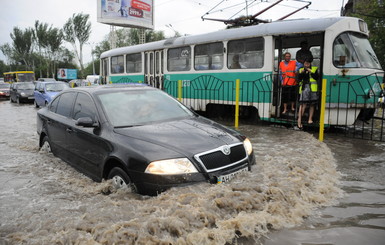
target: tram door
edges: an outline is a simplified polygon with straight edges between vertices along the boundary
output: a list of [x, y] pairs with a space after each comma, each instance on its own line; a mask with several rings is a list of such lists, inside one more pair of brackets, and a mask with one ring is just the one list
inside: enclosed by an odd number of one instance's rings
[[[296, 87], [293, 94], [288, 94], [287, 90], [283, 90], [279, 73], [279, 64], [283, 59], [283, 55], [287, 52], [291, 54], [291, 60], [296, 60], [296, 52], [301, 49], [301, 42], [306, 41], [313, 57], [312, 66], [318, 67], [319, 74], [322, 74], [323, 67], [322, 67], [324, 39], [324, 33], [312, 33], [310, 34], [297, 34], [277, 36], [274, 37], [274, 58], [273, 95], [271, 116], [287, 120], [294, 120], [297, 115], [299, 105], [298, 100], [299, 98], [298, 87]], [[287, 101], [288, 113], [283, 113], [284, 110], [283, 105], [287, 98], [294, 100], [295, 106], [295, 111], [291, 110], [290, 102]], [[295, 68], [299, 70], [299, 67]], [[318, 79], [321, 81], [322, 78]]]
[[163, 50], [156, 50], [158, 51], [153, 51], [145, 52], [145, 82], [151, 86], [162, 89], [163, 85], [163, 56]]

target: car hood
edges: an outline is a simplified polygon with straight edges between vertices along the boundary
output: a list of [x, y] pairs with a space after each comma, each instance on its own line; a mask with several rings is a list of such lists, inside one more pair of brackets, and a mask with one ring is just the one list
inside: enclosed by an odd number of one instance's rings
[[32, 89], [18, 89], [18, 91], [17, 89], [18, 93], [20, 93], [33, 94], [34, 90]]
[[193, 118], [156, 124], [139, 126], [127, 128], [118, 128], [114, 129], [115, 132], [122, 135], [135, 138], [161, 146], [177, 152], [195, 154], [222, 146], [241, 142], [239, 137], [241, 136], [235, 131], [226, 128], [216, 123], [209, 120], [197, 117], [198, 118]]

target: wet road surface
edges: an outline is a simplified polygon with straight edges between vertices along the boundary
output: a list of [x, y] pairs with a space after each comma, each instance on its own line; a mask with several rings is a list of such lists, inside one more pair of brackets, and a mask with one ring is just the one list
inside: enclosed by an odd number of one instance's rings
[[238, 129], [251, 138], [257, 161], [251, 173], [246, 173], [227, 184], [219, 185], [202, 184], [181, 188], [174, 188], [156, 197], [139, 196], [126, 190], [113, 191], [110, 182], [95, 183], [59, 159], [38, 148], [38, 139], [36, 131], [36, 110], [32, 104], [17, 105], [0, 100], [0, 244], [193, 244], [382, 244], [385, 239], [385, 162], [384, 144], [325, 135], [325, 143], [319, 142], [309, 133], [265, 126], [243, 125]]

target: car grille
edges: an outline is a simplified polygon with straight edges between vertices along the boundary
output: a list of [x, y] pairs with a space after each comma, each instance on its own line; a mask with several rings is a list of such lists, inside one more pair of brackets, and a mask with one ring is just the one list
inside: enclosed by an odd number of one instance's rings
[[226, 168], [237, 164], [247, 159], [246, 151], [242, 143], [241, 144], [233, 145], [229, 146], [230, 148], [230, 154], [228, 155], [224, 154], [223, 147], [221, 147], [202, 153], [195, 155], [195, 159], [203, 165], [207, 172], [211, 172]]

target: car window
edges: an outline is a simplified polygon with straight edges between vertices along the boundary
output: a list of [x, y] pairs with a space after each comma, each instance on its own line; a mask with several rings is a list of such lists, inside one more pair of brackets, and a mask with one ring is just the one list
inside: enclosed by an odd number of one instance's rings
[[56, 113], [57, 106], [61, 96], [56, 97], [53, 101], [52, 101], [50, 106], [49, 109], [50, 111]]
[[57, 106], [56, 113], [62, 115], [69, 118], [72, 111], [73, 102], [75, 99], [76, 93], [74, 92], [68, 92], [70, 93], [65, 93], [61, 95], [60, 99]]
[[46, 91], [49, 92], [58, 92], [63, 90], [69, 87], [68, 86], [67, 84], [59, 83], [49, 83], [47, 84], [46, 85]]
[[74, 108], [73, 119], [77, 120], [78, 119], [82, 117], [89, 117], [93, 119], [94, 121], [96, 118], [96, 109], [93, 100], [87, 95], [82, 93], [78, 93], [78, 95], [76, 99]]

